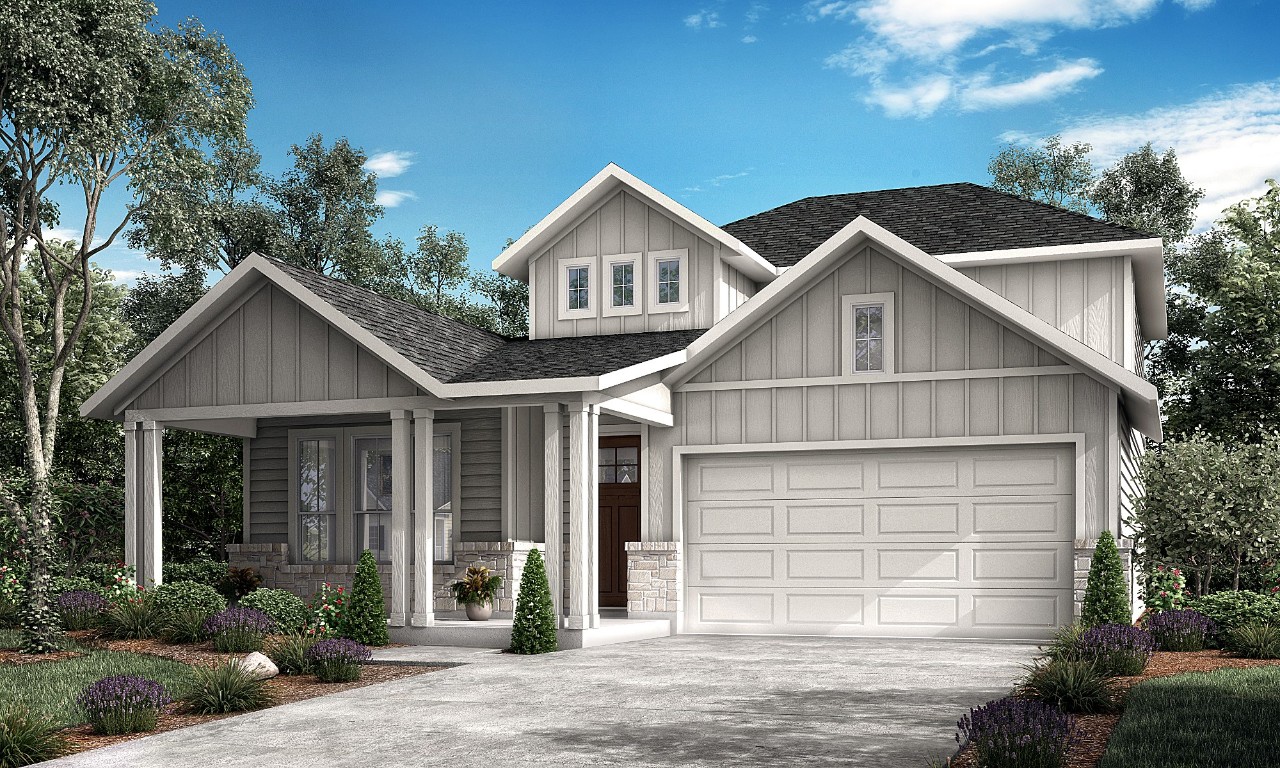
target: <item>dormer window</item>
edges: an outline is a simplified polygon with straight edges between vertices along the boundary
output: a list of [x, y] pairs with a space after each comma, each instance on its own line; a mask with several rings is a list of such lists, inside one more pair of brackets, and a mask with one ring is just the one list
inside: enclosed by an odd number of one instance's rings
[[562, 297], [560, 303], [560, 319], [571, 319], [577, 317], [596, 316], [594, 303], [597, 295], [595, 284], [597, 280], [594, 258], [561, 260], [561, 283]]
[[688, 310], [687, 262], [688, 256], [688, 249], [654, 251], [649, 253], [650, 273], [652, 277], [652, 288], [650, 292], [649, 313], [683, 312]]
[[606, 287], [607, 297], [603, 304], [602, 315], [607, 316], [635, 315], [641, 311], [640, 303], [643, 299], [642, 283], [641, 254], [631, 253], [604, 257], [605, 277], [609, 281]]
[[568, 307], [570, 311], [590, 309], [589, 291], [590, 279], [590, 266], [583, 265], [568, 268]]
[[874, 294], [846, 295], [842, 297], [842, 374], [847, 375], [890, 373], [894, 372], [893, 293], [880, 293]]

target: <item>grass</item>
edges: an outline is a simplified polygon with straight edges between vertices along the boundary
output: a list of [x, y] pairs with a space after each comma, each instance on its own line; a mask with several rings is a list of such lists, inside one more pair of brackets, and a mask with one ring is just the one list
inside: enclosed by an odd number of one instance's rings
[[1249, 669], [1224, 669], [1207, 673], [1191, 673], [1144, 681], [1131, 689], [1124, 713], [1113, 732], [1099, 768], [1271, 768], [1280, 754], [1280, 685], [1280, 667], [1257, 667]]
[[21, 631], [16, 629], [0, 629], [0, 650], [13, 650], [21, 648], [22, 642]]
[[191, 668], [181, 663], [146, 655], [112, 651], [96, 651], [85, 656], [61, 661], [35, 663], [12, 666], [0, 666], [0, 701], [9, 702], [47, 716], [63, 727], [84, 723], [84, 715], [73, 701], [84, 687], [104, 677], [123, 674], [139, 674], [160, 682], [176, 700], [194, 679]]

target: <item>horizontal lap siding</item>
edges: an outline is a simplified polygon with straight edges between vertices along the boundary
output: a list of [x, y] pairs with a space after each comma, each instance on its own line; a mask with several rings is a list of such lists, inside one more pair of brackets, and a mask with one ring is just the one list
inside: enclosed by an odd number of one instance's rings
[[249, 515], [250, 530], [248, 540], [253, 543], [288, 543], [288, 427], [260, 427], [257, 437], [250, 440]]

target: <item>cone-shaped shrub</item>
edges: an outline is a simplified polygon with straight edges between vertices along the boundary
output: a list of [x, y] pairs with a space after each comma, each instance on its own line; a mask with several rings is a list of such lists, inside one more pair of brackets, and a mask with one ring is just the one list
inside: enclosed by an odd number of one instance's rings
[[372, 646], [383, 646], [389, 643], [389, 639], [382, 587], [375, 558], [371, 551], [365, 550], [360, 557], [354, 578], [351, 599], [342, 623], [341, 635], [362, 644]]
[[1087, 626], [1098, 626], [1108, 624], [1130, 624], [1132, 620], [1123, 567], [1114, 538], [1109, 531], [1104, 531], [1099, 538], [1092, 557], [1083, 603], [1081, 621]]
[[537, 549], [530, 551], [523, 569], [511, 634], [511, 652], [519, 654], [536, 654], [557, 651], [556, 619], [544, 561]]

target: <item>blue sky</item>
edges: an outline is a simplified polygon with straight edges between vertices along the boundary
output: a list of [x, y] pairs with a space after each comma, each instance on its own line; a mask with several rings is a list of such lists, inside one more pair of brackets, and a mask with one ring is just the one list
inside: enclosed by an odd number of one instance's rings
[[[249, 71], [257, 102], [248, 127], [270, 173], [286, 166], [288, 146], [318, 131], [329, 141], [343, 135], [375, 157], [388, 207], [376, 230], [410, 241], [425, 223], [466, 233], [475, 265], [485, 268], [507, 238], [520, 235], [609, 161], [618, 163], [713, 222], [721, 223], [809, 195], [968, 180], [986, 182], [986, 162], [1007, 141], [1033, 141], [1055, 132], [1094, 144], [1096, 162], [1104, 165], [1147, 140], [1178, 149], [1186, 174], [1209, 192], [1200, 221], [1208, 224], [1223, 205], [1259, 191], [1265, 178], [1280, 175], [1280, 57], [1273, 55], [1280, 5], [1272, 0], [927, 0], [612, 3], [240, 2], [158, 0], [161, 24], [194, 15], [225, 38]], [[117, 245], [100, 259], [126, 280], [159, 264]], [[65, 205], [65, 225], [73, 224], [75, 206]]]

